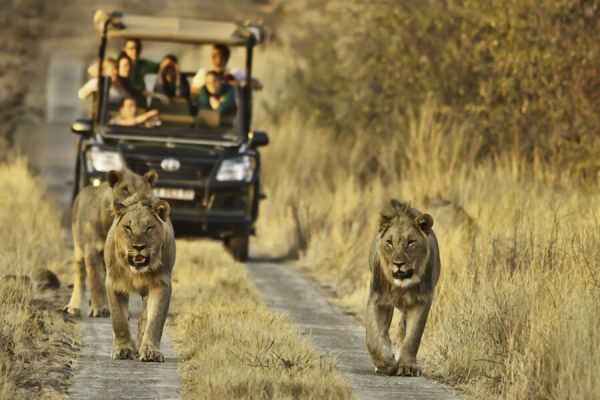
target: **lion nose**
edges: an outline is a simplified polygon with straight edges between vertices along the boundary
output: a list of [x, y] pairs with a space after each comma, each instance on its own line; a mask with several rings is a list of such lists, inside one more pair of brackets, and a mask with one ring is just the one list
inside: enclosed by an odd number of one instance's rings
[[143, 245], [133, 245], [132, 247], [135, 249], [139, 252], [146, 248], [146, 246], [142, 244]]
[[403, 261], [394, 261], [393, 264], [399, 269], [403, 269], [401, 268], [407, 264], [406, 260], [401, 260]]

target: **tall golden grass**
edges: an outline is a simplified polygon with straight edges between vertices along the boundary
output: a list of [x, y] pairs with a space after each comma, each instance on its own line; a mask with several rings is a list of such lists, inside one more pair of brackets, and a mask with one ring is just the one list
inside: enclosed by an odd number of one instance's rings
[[419, 356], [427, 374], [465, 388], [467, 397], [511, 399], [600, 399], [600, 382], [596, 379], [600, 356], [600, 315], [597, 311], [600, 298], [600, 225], [600, 191], [596, 183], [581, 184], [566, 166], [558, 167], [550, 161], [523, 158], [518, 151], [482, 161], [477, 157], [480, 144], [470, 127], [448, 119], [440, 118], [436, 105], [430, 102], [384, 140], [365, 133], [355, 139], [340, 137], [292, 112], [270, 127], [272, 143], [264, 153], [263, 164], [265, 190], [270, 199], [264, 203], [258, 229], [260, 246], [276, 255], [295, 252], [301, 255], [300, 264], [319, 279], [333, 285], [341, 303], [363, 315], [369, 278], [368, 249], [382, 203], [393, 196], [433, 215], [442, 257], [442, 274]]
[[271, 313], [262, 302], [259, 294], [250, 281], [242, 265], [233, 261], [218, 243], [179, 241], [178, 246], [177, 262], [173, 277], [174, 285], [171, 329], [175, 340], [183, 397], [191, 399], [261, 399], [270, 398], [335, 399], [351, 398], [351, 393], [347, 384], [334, 369], [331, 362], [320, 358], [310, 343], [301, 339], [285, 317]]
[[62, 347], [63, 341], [71, 342], [76, 334], [74, 325], [65, 323], [59, 314], [40, 306], [45, 301], [34, 292], [32, 276], [37, 269], [50, 268], [57, 273], [66, 273], [66, 250], [58, 211], [46, 200], [44, 191], [39, 182], [28, 172], [25, 160], [17, 160], [0, 165], [0, 184], [2, 188], [0, 196], [0, 313], [2, 320], [0, 327], [0, 398], [6, 399], [35, 398], [64, 398], [68, 395], [61, 388], [68, 373], [62, 375], [61, 367], [70, 362], [71, 354]]

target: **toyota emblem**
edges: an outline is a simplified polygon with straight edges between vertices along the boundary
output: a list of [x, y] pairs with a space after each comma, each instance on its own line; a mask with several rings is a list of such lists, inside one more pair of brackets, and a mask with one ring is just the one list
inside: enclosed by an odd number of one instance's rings
[[161, 161], [161, 168], [166, 171], [171, 172], [172, 172], [176, 171], [180, 169], [181, 165], [180, 161], [174, 158], [166, 158]]

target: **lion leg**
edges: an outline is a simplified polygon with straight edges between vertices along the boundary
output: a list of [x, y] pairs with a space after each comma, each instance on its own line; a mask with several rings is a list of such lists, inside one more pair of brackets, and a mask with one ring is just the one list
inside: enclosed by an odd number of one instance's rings
[[141, 314], [138, 323], [138, 345], [142, 345], [141, 344], [144, 334], [147, 322], [147, 317], [148, 311], [147, 313], [148, 305], [148, 295], [144, 296], [142, 296], [143, 305]]
[[87, 316], [94, 317], [109, 317], [109, 310], [107, 304], [105, 282], [105, 268], [102, 253], [93, 248], [87, 248], [85, 251], [85, 261], [90, 287], [90, 295], [91, 305]]
[[137, 352], [136, 351], [135, 345], [131, 338], [129, 329], [128, 318], [127, 319], [128, 312], [129, 294], [117, 292], [114, 289], [107, 290], [110, 309], [111, 318], [113, 329], [113, 342], [112, 359], [134, 359]]
[[407, 313], [398, 308], [399, 316], [398, 328], [396, 333], [394, 346], [395, 350], [394, 352], [396, 360], [398, 360], [400, 356], [400, 351], [406, 335], [406, 314]]
[[161, 286], [149, 290], [147, 309], [147, 321], [141, 344], [139, 350], [141, 361], [151, 361], [164, 362], [164, 357], [160, 349], [160, 343], [165, 322], [168, 312], [171, 294], [171, 286]]
[[430, 308], [431, 302], [414, 306], [407, 310], [407, 315], [406, 336], [399, 351], [397, 375], [408, 376], [421, 376], [421, 371], [416, 362], [416, 357], [420, 344]]
[[376, 368], [377, 372], [391, 375], [395, 373], [397, 368], [392, 349], [392, 344], [389, 334], [389, 330], [393, 315], [393, 306], [377, 304], [373, 297], [369, 296], [366, 315], [366, 344], [372, 361]]
[[81, 304], [85, 289], [86, 272], [83, 255], [80, 249], [75, 245], [73, 266], [74, 284], [70, 300], [68, 304], [63, 309], [63, 311], [71, 315], [80, 316]]

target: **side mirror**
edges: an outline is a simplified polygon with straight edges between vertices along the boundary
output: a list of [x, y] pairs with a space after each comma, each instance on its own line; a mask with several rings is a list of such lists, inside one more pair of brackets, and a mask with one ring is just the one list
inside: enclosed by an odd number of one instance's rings
[[72, 132], [83, 136], [88, 135], [92, 133], [92, 121], [88, 119], [77, 119], [71, 126], [71, 130]]
[[250, 146], [257, 147], [265, 146], [269, 144], [269, 138], [267, 133], [262, 131], [254, 131], [249, 133], [249, 142]]

